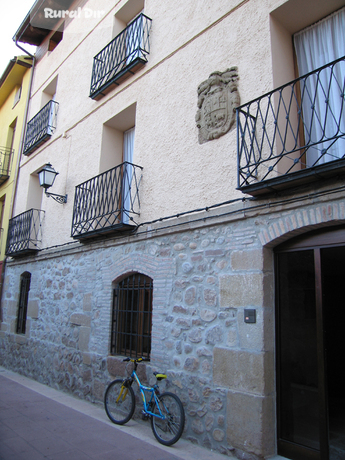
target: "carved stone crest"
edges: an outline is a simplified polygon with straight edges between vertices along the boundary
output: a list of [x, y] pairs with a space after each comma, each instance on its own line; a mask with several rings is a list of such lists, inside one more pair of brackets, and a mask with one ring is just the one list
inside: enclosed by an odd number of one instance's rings
[[216, 139], [228, 132], [235, 122], [235, 110], [240, 104], [240, 99], [237, 86], [238, 76], [237, 67], [232, 67], [223, 72], [213, 72], [206, 81], [202, 82], [198, 88], [198, 110], [196, 116], [196, 121], [199, 132], [199, 143], [202, 144], [213, 139]]

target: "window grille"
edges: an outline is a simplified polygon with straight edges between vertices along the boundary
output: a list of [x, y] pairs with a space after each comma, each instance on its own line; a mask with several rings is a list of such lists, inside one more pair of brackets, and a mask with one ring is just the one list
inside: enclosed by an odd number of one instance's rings
[[111, 336], [111, 354], [117, 354], [132, 357], [149, 357], [151, 349], [152, 306], [152, 299], [153, 283], [152, 279], [144, 275], [136, 273], [122, 280], [113, 291], [112, 333]]
[[28, 301], [29, 290], [30, 290], [31, 275], [29, 272], [25, 272], [21, 275], [20, 282], [20, 290], [18, 310], [17, 325], [16, 330], [17, 334], [25, 334], [26, 328], [27, 311]]

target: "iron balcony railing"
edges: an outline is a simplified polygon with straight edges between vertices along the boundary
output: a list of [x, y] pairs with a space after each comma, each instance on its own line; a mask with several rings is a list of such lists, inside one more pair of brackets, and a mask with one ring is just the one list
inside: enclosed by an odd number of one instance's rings
[[9, 148], [4, 147], [0, 147], [0, 185], [2, 185], [9, 177], [10, 176], [14, 150]]
[[58, 107], [58, 103], [52, 100], [51, 100], [27, 123], [27, 127], [23, 153], [27, 155], [31, 153], [36, 149], [44, 142], [51, 137], [56, 128], [56, 123]]
[[147, 56], [150, 50], [149, 45], [149, 34], [152, 20], [143, 14], [141, 14], [133, 21], [105, 47], [94, 57], [90, 93], [90, 98], [98, 100], [111, 90], [114, 84], [118, 85], [130, 75], [139, 70], [147, 61]]
[[75, 192], [73, 215], [71, 236], [78, 239], [93, 237], [101, 234], [132, 229], [136, 226], [133, 216], [139, 215], [140, 204], [139, 195], [139, 187], [142, 175], [142, 167], [133, 164], [128, 162], [124, 162], [118, 166], [107, 171], [77, 186]]
[[237, 108], [238, 181], [238, 189], [253, 195], [286, 187], [294, 181], [303, 183], [307, 180], [314, 180], [316, 171], [326, 177], [336, 170], [345, 166], [344, 158], [345, 154], [345, 56], [258, 98]]
[[30, 209], [10, 219], [9, 224], [6, 249], [6, 255], [14, 257], [38, 251], [40, 250], [39, 243], [41, 242], [42, 236], [41, 230], [44, 211], [35, 209]]

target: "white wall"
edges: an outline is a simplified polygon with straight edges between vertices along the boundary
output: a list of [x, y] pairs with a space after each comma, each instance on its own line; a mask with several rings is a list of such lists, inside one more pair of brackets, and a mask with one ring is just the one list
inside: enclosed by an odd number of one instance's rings
[[[51, 192], [68, 195], [68, 203], [62, 206], [43, 196], [42, 207], [45, 211], [44, 247], [71, 241], [70, 234], [75, 186], [105, 170], [112, 160], [108, 154], [104, 155], [106, 143], [104, 125], [131, 105], [136, 104], [134, 162], [144, 168], [140, 191], [141, 211], [139, 223], [237, 198], [244, 196], [237, 189], [237, 137], [235, 127], [223, 137], [200, 145], [195, 120], [197, 108], [197, 87], [215, 71], [223, 71], [232, 66], [238, 66], [241, 103], [247, 102], [274, 88], [276, 82], [289, 81], [293, 76], [291, 48], [288, 42], [291, 34], [281, 22], [281, 8], [294, 6], [295, 2], [251, 0], [188, 1], [162, 2], [146, 0], [144, 13], [153, 20], [150, 36], [151, 50], [146, 66], [97, 102], [89, 98], [93, 57], [112, 39], [115, 14], [125, 5], [127, 1], [89, 0], [84, 7], [107, 12], [102, 19], [75, 19], [65, 28], [63, 38], [53, 52], [46, 53], [36, 66], [29, 118], [35, 115], [41, 106], [42, 92], [53, 79], [58, 77], [56, 97], [59, 107], [56, 131], [50, 140], [28, 157], [22, 158], [19, 190], [17, 196], [15, 214], [24, 211], [28, 189], [28, 176], [49, 161], [59, 173]], [[114, 144], [114, 163], [118, 162], [121, 148]], [[340, 1], [332, 0], [329, 4], [333, 7]]]

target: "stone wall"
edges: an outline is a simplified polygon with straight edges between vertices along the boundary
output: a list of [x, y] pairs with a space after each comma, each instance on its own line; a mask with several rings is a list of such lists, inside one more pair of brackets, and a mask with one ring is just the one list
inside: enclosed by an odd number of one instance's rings
[[[234, 453], [241, 458], [262, 458], [275, 453], [274, 302], [273, 245], [293, 235], [321, 226], [342, 223], [345, 219], [345, 209], [340, 195], [326, 204], [322, 198], [305, 200], [303, 209], [291, 204], [282, 209], [280, 205], [259, 208], [242, 203], [203, 213], [192, 219], [176, 219], [173, 225], [146, 229], [130, 237], [103, 241], [84, 246], [79, 244], [43, 251], [35, 257], [9, 262], [7, 266], [2, 307], [3, 320], [0, 333], [0, 362], [3, 366], [90, 401], [101, 402], [107, 383], [116, 376], [125, 375], [126, 369], [120, 357], [109, 356], [110, 325], [112, 301], [112, 287], [121, 276], [138, 271], [151, 277], [154, 282], [151, 362], [148, 366], [140, 365], [143, 378], [153, 384], [152, 370], [165, 371], [169, 375], [164, 387], [177, 393], [183, 401], [186, 413], [185, 438], [225, 454]], [[15, 329], [20, 274], [26, 271], [32, 273], [29, 297], [27, 331], [25, 335], [14, 334]], [[256, 322], [251, 324], [244, 322], [244, 308], [256, 309]]]

